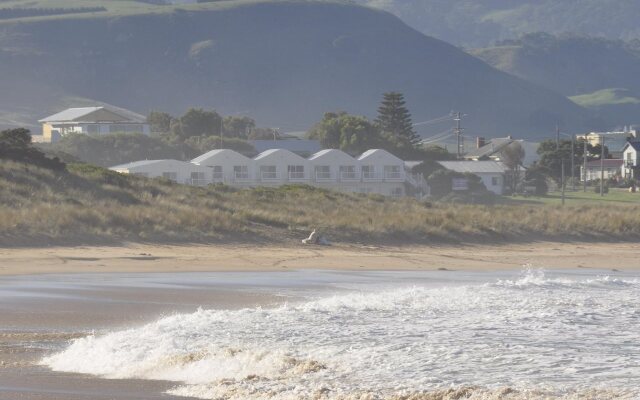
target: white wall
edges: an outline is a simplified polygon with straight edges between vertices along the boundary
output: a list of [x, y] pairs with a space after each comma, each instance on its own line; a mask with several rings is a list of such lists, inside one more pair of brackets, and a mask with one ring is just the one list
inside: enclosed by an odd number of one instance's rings
[[186, 162], [174, 160], [160, 160], [156, 162], [133, 167], [126, 169], [114, 169], [115, 171], [124, 173], [135, 174], [142, 174], [150, 178], [163, 177], [164, 173], [176, 173], [176, 182], [183, 184], [197, 184], [198, 182], [191, 182], [191, 172], [203, 172], [205, 181], [198, 183], [206, 185], [212, 182], [212, 176], [211, 169]]
[[[263, 153], [263, 157], [258, 156], [254, 161], [254, 166], [256, 175], [256, 182], [265, 185], [278, 185], [290, 183], [310, 183], [311, 173], [311, 163], [307, 160], [287, 150], [278, 149], [274, 151], [268, 150]], [[288, 172], [288, 165], [303, 165], [304, 173], [302, 178], [290, 178]], [[265, 177], [261, 172], [262, 166], [275, 166], [277, 177], [273, 179]]]
[[[200, 160], [197, 164], [210, 169], [212, 176], [214, 172], [214, 167], [218, 166], [222, 168], [222, 173], [223, 177], [221, 180], [217, 178], [213, 179], [217, 182], [222, 182], [226, 184], [247, 185], [253, 183], [255, 180], [255, 169], [253, 160], [238, 153], [232, 150], [225, 149], [216, 152], [209, 157], [203, 160]], [[241, 175], [236, 176], [233, 168], [237, 166], [240, 167], [247, 166], [248, 178], [244, 180]]]
[[[360, 162], [347, 154], [339, 150], [332, 150], [328, 151], [324, 151], [316, 157], [312, 156], [309, 160], [311, 165], [311, 178], [316, 179], [317, 177], [315, 172], [316, 166], [329, 166], [330, 176], [329, 182], [345, 181], [345, 184], [350, 182], [359, 181], [360, 179]], [[354, 178], [350, 178], [350, 176], [341, 176], [340, 169], [341, 166], [350, 166], [354, 168], [355, 174]], [[328, 181], [325, 179], [318, 179], [318, 182], [323, 181]]]
[[[403, 181], [405, 172], [404, 167], [404, 161], [384, 150], [377, 149], [363, 153], [358, 159], [360, 163], [361, 171], [364, 171], [364, 167], [369, 166], [374, 166], [374, 176], [367, 177], [363, 172], [363, 180], [378, 181], [383, 179], [388, 180], [394, 180]], [[399, 177], [393, 178], [390, 176], [385, 176], [385, 166], [393, 166], [398, 168], [400, 173]]]

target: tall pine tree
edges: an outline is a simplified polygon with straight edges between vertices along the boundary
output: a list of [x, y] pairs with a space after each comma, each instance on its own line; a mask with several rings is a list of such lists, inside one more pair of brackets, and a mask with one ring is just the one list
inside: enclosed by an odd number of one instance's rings
[[411, 114], [405, 106], [405, 102], [403, 94], [396, 92], [388, 92], [383, 95], [383, 99], [378, 111], [378, 115], [375, 121], [380, 128], [382, 132], [386, 135], [400, 147], [416, 147], [419, 143], [421, 139], [413, 129]]

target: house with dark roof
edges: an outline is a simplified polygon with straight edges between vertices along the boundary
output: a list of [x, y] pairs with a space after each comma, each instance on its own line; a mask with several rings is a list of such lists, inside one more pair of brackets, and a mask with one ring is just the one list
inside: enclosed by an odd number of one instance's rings
[[39, 120], [42, 125], [42, 142], [55, 142], [65, 135], [73, 133], [96, 135], [114, 133], [136, 133], [149, 134], [149, 127], [144, 116], [124, 109], [108, 106], [99, 106], [97, 107], [92, 107], [70, 108]]
[[537, 151], [539, 144], [522, 140], [507, 137], [505, 138], [495, 138], [491, 139], [487, 142], [482, 138], [478, 138], [477, 144], [477, 148], [468, 152], [464, 155], [464, 159], [477, 161], [480, 160], [486, 160], [501, 161], [501, 154], [503, 149], [509, 145], [515, 142], [519, 143], [525, 151], [525, 156], [522, 163], [527, 168], [540, 159]]

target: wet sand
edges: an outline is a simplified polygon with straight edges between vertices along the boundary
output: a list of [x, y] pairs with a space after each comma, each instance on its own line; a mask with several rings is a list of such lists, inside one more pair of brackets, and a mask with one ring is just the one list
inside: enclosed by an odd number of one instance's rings
[[490, 270], [518, 269], [527, 264], [531, 264], [537, 268], [557, 269], [586, 268], [607, 268], [623, 270], [640, 270], [640, 260], [637, 256], [637, 245], [633, 243], [570, 243], [536, 242], [529, 244], [420, 246], [406, 247], [380, 247], [348, 245], [324, 246], [290, 246], [286, 247], [238, 245], [233, 246], [217, 245], [199, 245], [183, 246], [134, 244], [117, 247], [57, 247], [0, 249], [0, 275], [94, 272], [189, 272], [216, 271], [280, 271], [288, 269], [375, 270], [425, 270], [448, 269], [477, 271]]

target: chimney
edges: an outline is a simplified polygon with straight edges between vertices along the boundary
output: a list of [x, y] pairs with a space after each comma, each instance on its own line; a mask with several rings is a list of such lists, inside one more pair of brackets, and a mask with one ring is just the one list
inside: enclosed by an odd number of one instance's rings
[[481, 147], [485, 146], [486, 142], [484, 137], [477, 137], [477, 148], [481, 148]]

